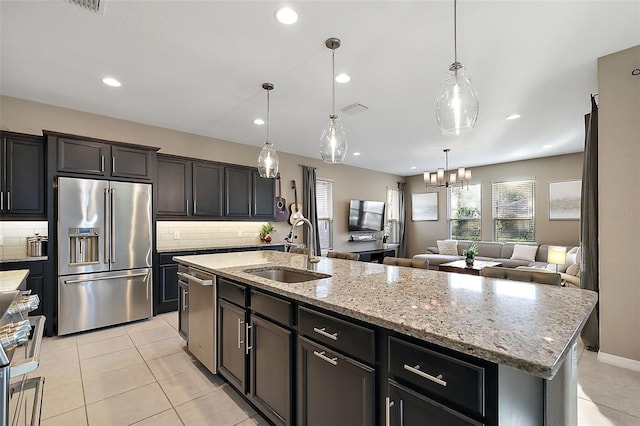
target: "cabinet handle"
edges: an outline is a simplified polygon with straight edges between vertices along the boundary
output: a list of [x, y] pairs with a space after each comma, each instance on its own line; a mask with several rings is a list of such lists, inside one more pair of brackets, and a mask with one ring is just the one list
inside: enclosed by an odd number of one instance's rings
[[391, 401], [390, 397], [387, 396], [385, 399], [385, 426], [390, 426], [391, 422], [391, 416], [390, 411], [391, 409], [394, 405], [394, 401]]
[[197, 212], [197, 201], [195, 198], [193, 201], [193, 214], [196, 214]]
[[105, 158], [102, 154], [101, 159], [101, 164], [100, 171], [103, 172], [104, 172], [105, 164]]
[[335, 366], [337, 366], [337, 357], [331, 358], [327, 357], [325, 354], [326, 352], [324, 351], [318, 352], [314, 350], [314, 355], [327, 362]]
[[186, 201], [186, 214], [189, 215], [189, 201], [188, 199], [184, 200]]
[[112, 174], [116, 172], [116, 161], [115, 157], [112, 156]]
[[325, 327], [321, 328], [319, 328], [313, 327], [313, 331], [323, 336], [333, 340], [336, 341], [338, 340], [338, 332], [331, 334], [327, 332]]
[[183, 306], [183, 310], [187, 310], [188, 309], [187, 298], [189, 293], [188, 291], [183, 289]]
[[243, 341], [242, 340], [242, 324], [245, 322], [240, 319], [238, 319], [238, 349], [240, 349], [242, 344], [245, 342]]
[[7, 191], [7, 211], [11, 211], [11, 192], [9, 191]]
[[400, 406], [399, 408], [400, 420], [400, 426], [404, 426], [404, 420], [403, 405], [403, 401], [401, 398], [399, 402]]
[[434, 382], [442, 386], [447, 386], [447, 382], [442, 379], [442, 373], [437, 376], [433, 376], [420, 370], [420, 365], [416, 365], [414, 368], [404, 363], [404, 369], [417, 375], [424, 378]]
[[4, 192], [0, 192], [0, 210], [3, 210], [4, 208]]
[[245, 354], [247, 355], [249, 354], [249, 350], [253, 349], [253, 346], [249, 344], [251, 343], [250, 336], [250, 329], [254, 326], [252, 326], [247, 323], [246, 325], [245, 332], [245, 343], [246, 341], [245, 348]]

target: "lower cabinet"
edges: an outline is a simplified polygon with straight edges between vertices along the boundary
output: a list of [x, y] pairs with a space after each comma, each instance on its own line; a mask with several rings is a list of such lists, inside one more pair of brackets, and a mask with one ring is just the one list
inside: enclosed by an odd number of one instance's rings
[[420, 394], [400, 385], [392, 380], [389, 380], [389, 389], [388, 396], [386, 400], [386, 420], [385, 425], [392, 426], [418, 426], [429, 424], [443, 426], [479, 426], [483, 424], [466, 417]]
[[[218, 371], [226, 378], [228, 382], [244, 395], [274, 424], [287, 426], [292, 424], [292, 362], [293, 332], [250, 311], [246, 306], [246, 297], [241, 285], [219, 278], [218, 322]], [[279, 300], [273, 299], [274, 312], [280, 312]], [[273, 310], [267, 299], [265, 311]], [[261, 308], [265, 305], [265, 298], [260, 296]]]
[[298, 425], [340, 425], [361, 426], [374, 424], [374, 393], [375, 376], [374, 369], [313, 342], [303, 337], [298, 338]]

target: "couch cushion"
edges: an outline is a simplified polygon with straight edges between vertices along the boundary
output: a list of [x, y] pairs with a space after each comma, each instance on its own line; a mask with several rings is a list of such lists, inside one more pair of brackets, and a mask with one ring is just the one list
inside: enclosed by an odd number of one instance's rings
[[570, 275], [578, 277], [580, 276], [580, 265], [578, 264], [573, 264], [569, 266], [566, 271], [567, 274]]
[[419, 254], [413, 256], [413, 259], [425, 259], [429, 261], [429, 267], [433, 269], [432, 267], [436, 267], [443, 263], [451, 262], [463, 259], [463, 257], [459, 256], [448, 255], [436, 254]]
[[499, 242], [492, 242], [481, 241], [477, 242], [478, 246], [478, 256], [493, 258], [501, 257], [501, 253], [503, 245], [503, 243]]
[[458, 255], [458, 244], [457, 240], [436, 240], [439, 252], [439, 254], [446, 255]]
[[529, 245], [515, 244], [512, 254], [510, 258], [516, 260], [522, 260], [530, 262], [536, 261], [536, 255], [538, 250], [538, 246]]
[[499, 258], [495, 259], [491, 259], [494, 261], [499, 262], [501, 263], [503, 267], [511, 268], [515, 268], [519, 266], [529, 266], [530, 262], [522, 260], [516, 259], [508, 259], [510, 258], [504, 259]]

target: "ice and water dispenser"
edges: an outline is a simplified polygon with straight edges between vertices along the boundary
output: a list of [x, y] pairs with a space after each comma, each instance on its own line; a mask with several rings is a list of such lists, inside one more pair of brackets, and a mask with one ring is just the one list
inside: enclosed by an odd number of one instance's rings
[[99, 228], [69, 228], [68, 232], [70, 253], [69, 261], [70, 265], [82, 265], [99, 263]]

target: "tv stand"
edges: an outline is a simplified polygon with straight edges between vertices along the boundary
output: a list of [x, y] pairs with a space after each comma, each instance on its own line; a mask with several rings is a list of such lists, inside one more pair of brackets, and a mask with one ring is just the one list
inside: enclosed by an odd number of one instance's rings
[[351, 250], [351, 252], [359, 254], [359, 260], [365, 262], [372, 262], [381, 263], [385, 257], [396, 257], [396, 248], [375, 248], [377, 249], [361, 250]]

